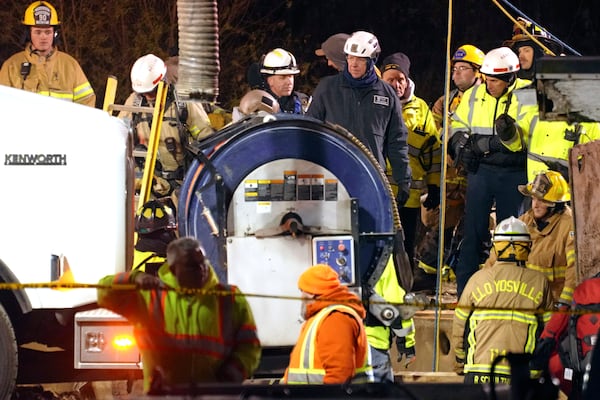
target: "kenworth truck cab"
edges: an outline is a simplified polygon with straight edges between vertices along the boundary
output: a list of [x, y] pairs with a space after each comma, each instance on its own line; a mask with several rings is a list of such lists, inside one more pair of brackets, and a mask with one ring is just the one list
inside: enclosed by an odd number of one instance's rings
[[79, 379], [73, 366], [74, 316], [76, 312], [96, 308], [96, 290], [92, 288], [52, 288], [52, 284], [95, 283], [104, 275], [125, 271], [130, 257], [134, 208], [132, 195], [132, 160], [127, 128], [121, 121], [100, 110], [7, 87], [0, 86], [0, 151], [3, 162], [0, 166], [0, 181], [3, 187], [0, 202], [0, 326], [0, 398], [8, 398], [16, 382], [35, 383]]

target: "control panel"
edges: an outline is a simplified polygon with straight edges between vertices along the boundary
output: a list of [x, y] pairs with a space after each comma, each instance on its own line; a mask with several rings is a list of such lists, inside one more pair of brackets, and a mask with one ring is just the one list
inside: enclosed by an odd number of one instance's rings
[[332, 267], [338, 274], [342, 283], [349, 285], [355, 283], [355, 271], [354, 242], [352, 236], [346, 235], [344, 236], [325, 236], [315, 237], [312, 239], [313, 255], [313, 264], [326, 264]]

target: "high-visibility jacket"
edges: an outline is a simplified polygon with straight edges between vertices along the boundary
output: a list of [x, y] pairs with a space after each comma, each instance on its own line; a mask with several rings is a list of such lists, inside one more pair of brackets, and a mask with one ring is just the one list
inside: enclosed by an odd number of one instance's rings
[[[180, 128], [185, 130], [186, 140], [191, 138], [199, 140], [210, 136], [213, 132], [208, 115], [199, 102], [187, 102], [179, 105], [174, 101], [168, 101], [163, 118], [159, 140], [157, 157], [161, 164], [163, 172], [173, 172], [184, 165], [185, 154], [183, 146], [189, 143], [182, 143]], [[141, 144], [147, 144], [151, 133], [152, 115], [147, 113], [139, 113], [136, 118], [130, 111], [121, 111], [118, 117], [133, 125], [132, 126]], [[136, 93], [131, 93], [124, 105], [145, 106], [152, 106], [140, 95]], [[165, 179], [182, 179], [182, 174], [176, 178], [165, 176]]]
[[[21, 89], [56, 98], [95, 107], [96, 97], [91, 85], [78, 62], [71, 56], [55, 48], [47, 57], [39, 56], [31, 47], [29, 43], [24, 51], [18, 52], [5, 61], [0, 70], [0, 84]], [[23, 63], [30, 63], [29, 73], [24, 77], [21, 73]]]
[[[517, 135], [509, 140], [501, 143], [511, 152], [518, 152], [525, 151], [527, 147], [529, 128], [528, 124], [534, 114], [538, 113], [537, 101], [534, 89], [529, 88], [531, 81], [519, 79], [517, 78], [513, 84], [509, 86], [507, 91], [499, 98], [495, 98], [487, 92], [486, 84], [474, 86], [465, 92], [460, 103], [452, 116], [451, 131], [450, 138], [458, 131], [466, 131], [469, 135], [490, 136], [496, 135], [495, 122], [500, 115], [506, 113], [516, 121]], [[481, 159], [482, 163], [495, 164], [494, 153]], [[503, 164], [502, 159], [497, 164]], [[505, 154], [500, 152], [499, 157]]]
[[561, 169], [568, 172], [568, 159], [569, 151], [575, 144], [585, 143], [600, 139], [600, 123], [596, 122], [586, 122], [574, 124], [570, 124], [565, 121], [543, 121], [539, 119], [539, 114], [532, 117], [529, 129], [530, 135], [528, 150], [527, 168], [528, 176], [528, 181], [532, 182], [538, 172], [545, 171], [550, 169], [547, 163], [556, 163], [559, 167], [553, 169]]
[[411, 185], [409, 198], [404, 206], [411, 208], [420, 208], [420, 197], [428, 185], [440, 186], [441, 172], [441, 143], [438, 130], [435, 125], [435, 122], [427, 104], [424, 100], [412, 94], [407, 101], [402, 104], [402, 112], [403, 118], [408, 130], [408, 135], [407, 139], [408, 147], [409, 163], [411, 170]]
[[[216, 382], [229, 382], [240, 383], [251, 375], [259, 363], [261, 350], [251, 309], [239, 289], [219, 283], [214, 271], [210, 267], [210, 277], [202, 292], [190, 294], [161, 289], [155, 290], [138, 290], [98, 289], [98, 304], [122, 315], [134, 324], [134, 334], [142, 357], [144, 376], [144, 391], [150, 390], [152, 376], [159, 370], [164, 387], [179, 388], [199, 383]], [[107, 276], [100, 280], [100, 285], [135, 283], [135, 277], [140, 271]], [[179, 288], [177, 280], [165, 263], [159, 270], [159, 278], [170, 288]]]
[[[370, 353], [361, 317], [352, 305], [334, 304], [322, 305], [320, 310], [311, 316], [303, 325], [297, 342], [291, 353], [289, 364], [281, 383], [294, 384], [340, 384], [348, 382], [357, 383], [366, 383], [374, 381], [373, 372], [370, 363]], [[328, 332], [323, 332], [323, 324], [326, 319], [329, 326]], [[326, 348], [323, 346], [335, 344], [339, 349]]]
[[[373, 290], [385, 300], [391, 304], [403, 304], [404, 300], [405, 290], [399, 285], [393, 261], [393, 257], [390, 257], [386, 266], [383, 271], [381, 276], [375, 285]], [[370, 345], [381, 350], [388, 350], [391, 345], [391, 328], [383, 325], [376, 325], [372, 326], [366, 325], [366, 330], [367, 338]], [[405, 338], [405, 347], [410, 348], [415, 346], [415, 329], [413, 317], [407, 320], [402, 320], [400, 326], [394, 326], [394, 335]]]
[[[478, 271], [469, 279], [456, 308], [453, 321], [452, 342], [456, 357], [464, 361], [464, 373], [490, 374], [492, 364], [497, 356], [513, 353], [532, 353], [535, 348], [537, 338], [543, 329], [543, 325], [550, 317], [550, 312], [543, 310], [551, 310], [552, 298], [548, 281], [544, 275], [539, 272], [521, 267], [515, 263], [499, 261], [490, 268], [484, 268]], [[504, 359], [496, 365], [495, 370], [498, 374], [510, 375], [510, 367]]]

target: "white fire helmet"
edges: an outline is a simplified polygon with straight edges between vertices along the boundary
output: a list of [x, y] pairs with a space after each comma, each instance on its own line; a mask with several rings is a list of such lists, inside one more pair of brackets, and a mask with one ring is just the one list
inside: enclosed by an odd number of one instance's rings
[[152, 54], [147, 54], [147, 55], [140, 57], [134, 64], [131, 70], [131, 75], [132, 89], [138, 93], [146, 93], [152, 91], [165, 76], [167, 68], [163, 60]]
[[292, 53], [282, 48], [276, 48], [265, 55], [262, 60], [260, 72], [263, 74], [274, 75], [294, 75], [300, 72], [297, 65], [296, 60]]

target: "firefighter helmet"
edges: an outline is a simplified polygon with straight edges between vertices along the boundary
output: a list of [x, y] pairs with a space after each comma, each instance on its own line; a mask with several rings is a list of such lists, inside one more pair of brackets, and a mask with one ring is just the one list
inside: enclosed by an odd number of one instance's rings
[[570, 201], [570, 194], [569, 185], [562, 175], [562, 174], [556, 171], [543, 171], [536, 174], [534, 180], [526, 185], [519, 185], [518, 188], [521, 193], [527, 196], [537, 198], [553, 205]]
[[462, 61], [463, 62], [467, 62], [471, 64], [479, 69], [482, 65], [485, 55], [483, 51], [478, 48], [470, 44], [466, 44], [459, 47], [455, 52], [452, 59], [452, 62]]
[[526, 224], [522, 221], [512, 216], [498, 223], [495, 229], [492, 240], [494, 249], [497, 255], [497, 259], [501, 261], [526, 261], [528, 257], [531, 245], [531, 237]]
[[360, 57], [370, 58], [376, 60], [380, 54], [381, 50], [377, 37], [371, 33], [364, 31], [355, 31], [346, 41], [344, 47], [344, 54]]
[[265, 55], [262, 60], [260, 72], [269, 75], [294, 75], [300, 72], [298, 68], [296, 60], [293, 54], [286, 50], [281, 48], [276, 48]]
[[279, 104], [273, 96], [264, 90], [255, 89], [250, 91], [241, 98], [240, 102], [239, 109], [243, 114], [248, 115], [259, 111], [263, 111], [272, 114], [278, 113], [280, 109]]
[[148, 54], [137, 59], [132, 68], [130, 76], [133, 90], [138, 93], [146, 93], [152, 91], [157, 86], [159, 82], [165, 78], [167, 68], [162, 59], [152, 54]]
[[487, 75], [501, 75], [511, 73], [516, 73], [520, 68], [519, 58], [509, 47], [501, 47], [492, 50], [487, 53], [484, 58], [480, 70], [483, 73]]
[[29, 5], [25, 12], [22, 23], [22, 25], [44, 27], [61, 25], [55, 8], [50, 3], [43, 1], [36, 1]]
[[150, 200], [144, 204], [137, 214], [135, 224], [135, 230], [140, 234], [147, 234], [161, 230], [175, 230], [177, 226], [174, 207], [170, 204], [156, 200]]
[[533, 43], [532, 37], [538, 40], [547, 47], [554, 53], [557, 55], [561, 53], [564, 49], [562, 45], [552, 38], [550, 34], [545, 30], [531, 21], [519, 16], [517, 19], [518, 23], [513, 26], [513, 35], [511, 39], [503, 42], [503, 45], [511, 48], [514, 50], [519, 47], [525, 45], [530, 45], [533, 47], [540, 48], [534, 41]]

